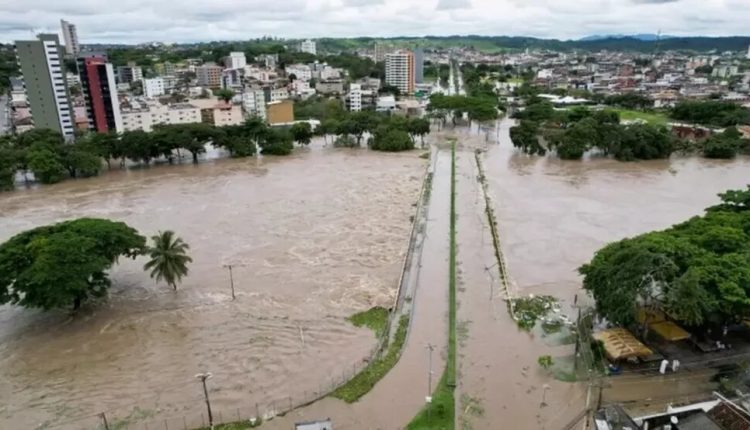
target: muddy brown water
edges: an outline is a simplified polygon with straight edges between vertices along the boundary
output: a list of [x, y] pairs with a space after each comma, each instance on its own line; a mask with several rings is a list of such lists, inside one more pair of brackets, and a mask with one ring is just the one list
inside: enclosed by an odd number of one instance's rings
[[[505, 120], [499, 123], [499, 142], [490, 134], [488, 144], [483, 134], [464, 132], [459, 138], [469, 148], [487, 148], [482, 159], [498, 224], [502, 247], [516, 294], [551, 294], [561, 299], [564, 311], [574, 318], [571, 307], [575, 295], [586, 301], [576, 268], [590, 260], [594, 252], [607, 243], [669, 226], [703, 213], [704, 208], [718, 202], [717, 193], [730, 189], [744, 188], [750, 181], [750, 158], [742, 157], [729, 161], [708, 160], [698, 157], [677, 157], [667, 160], [627, 163], [601, 158], [592, 158], [577, 162], [565, 161], [552, 157], [532, 157], [516, 152], [507, 133], [513, 121]], [[459, 259], [465, 292], [460, 298], [459, 319], [468, 322], [468, 335], [462, 353], [463, 391], [484, 408], [484, 415], [466, 417], [478, 428], [487, 428], [490, 423], [513, 422], [521, 428], [559, 428], [584, 408], [586, 395], [584, 387], [555, 381], [539, 369], [536, 358], [543, 353], [558, 357], [571, 356], [573, 347], [550, 347], [541, 339], [517, 331], [509, 319], [503, 303], [490, 299], [491, 279], [480, 271], [493, 260], [484, 261], [489, 233], [466, 225], [461, 218], [472, 217], [480, 223], [482, 204], [476, 202], [478, 192], [467, 179], [477, 173], [466, 165], [462, 189], [469, 197], [460, 196], [459, 237]], [[650, 386], [613, 385], [604, 397], [619, 401], [641, 400], [651, 396]], [[660, 394], [668, 400], [695, 394], [694, 384], [672, 384]], [[544, 383], [550, 386], [545, 397], [542, 392]]]
[[[411, 226], [410, 221], [426, 162], [414, 154], [386, 154], [315, 147], [285, 158], [230, 160], [112, 172], [101, 177], [0, 194], [0, 242], [28, 228], [76, 217], [91, 216], [123, 220], [146, 235], [172, 228], [190, 244], [194, 264], [177, 292], [150, 280], [141, 268], [145, 260], [124, 260], [112, 271], [113, 289], [108, 302], [88, 306], [73, 319], [65, 311], [48, 313], [5, 306], [0, 311], [0, 428], [31, 428], [48, 423], [53, 428], [92, 428], [97, 413], [107, 411], [110, 421], [179, 416], [182, 412], [202, 410], [202, 392], [194, 374], [211, 370], [212, 402], [215, 410], [263, 408], [269, 401], [312, 394], [342, 368], [350, 369], [368, 356], [376, 341], [369, 330], [354, 328], [344, 317], [375, 305], [389, 306], [393, 301]], [[228, 272], [221, 265], [236, 264], [234, 271], [237, 300], [231, 300]]]

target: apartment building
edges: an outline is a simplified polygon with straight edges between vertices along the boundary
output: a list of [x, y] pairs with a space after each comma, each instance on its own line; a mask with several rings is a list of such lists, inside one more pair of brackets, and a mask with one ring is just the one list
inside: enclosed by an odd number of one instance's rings
[[242, 95], [242, 106], [246, 116], [256, 116], [265, 120], [266, 118], [266, 102], [264, 89], [259, 88], [255, 88], [253, 89], [246, 89]]
[[114, 69], [104, 56], [92, 55], [78, 58], [78, 67], [80, 74], [82, 92], [84, 97], [86, 117], [88, 121], [88, 129], [103, 133], [124, 131], [123, 124], [117, 92]]
[[303, 52], [309, 53], [313, 55], [317, 55], [316, 48], [316, 42], [308, 39], [300, 43], [300, 51]]
[[231, 52], [225, 59], [225, 67], [231, 69], [240, 69], [245, 67], [247, 63], [246, 58], [244, 52]]
[[211, 107], [201, 108], [201, 118], [202, 122], [219, 127], [226, 126], [241, 125], [244, 120], [242, 109], [239, 105], [235, 105], [228, 103], [218, 103]]
[[153, 131], [153, 126], [161, 124], [174, 124], [197, 123], [201, 122], [201, 109], [189, 103], [181, 103], [170, 105], [162, 105], [158, 103], [148, 103], [140, 102], [137, 107], [122, 111], [123, 127], [124, 131], [142, 130], [148, 132]]
[[413, 53], [405, 50], [390, 53], [385, 55], [386, 76], [385, 80], [387, 84], [398, 88], [402, 94], [413, 94], [415, 85], [415, 62]]
[[424, 82], [424, 51], [422, 48], [418, 48], [413, 51], [414, 53], [414, 59], [415, 81], [418, 85]]
[[351, 84], [349, 92], [347, 96], [348, 105], [348, 109], [353, 112], [360, 111], [362, 110], [362, 90], [361, 85], [357, 84]]
[[279, 101], [271, 102], [267, 104], [267, 117], [268, 123], [272, 125], [285, 124], [290, 124], [294, 122], [294, 112], [293, 108], [294, 104], [291, 100]]
[[143, 82], [143, 89], [145, 97], [150, 98], [154, 98], [165, 94], [165, 83], [163, 78], [157, 77], [158, 78], [145, 79]]
[[119, 78], [118, 83], [124, 83], [131, 84], [131, 83], [143, 80], [143, 75], [142, 68], [138, 66], [133, 62], [129, 62], [127, 66], [121, 66], [117, 68], [117, 75]]
[[213, 63], [208, 63], [195, 68], [198, 85], [211, 88], [217, 88], [221, 87], [222, 75], [223, 68]]
[[27, 100], [29, 105], [33, 124], [36, 128], [48, 128], [59, 132], [68, 139], [72, 139], [74, 135], [74, 123], [72, 113], [72, 107], [64, 74], [64, 66], [62, 62], [63, 50], [59, 42], [58, 36], [54, 34], [39, 34], [37, 40], [15, 41], [16, 53], [25, 87]]
[[294, 64], [286, 67], [285, 70], [287, 76], [295, 75], [297, 80], [305, 81], [306, 82], [312, 79], [313, 75], [312, 69], [309, 65], [303, 64]]
[[72, 56], [77, 56], [80, 51], [80, 47], [77, 33], [77, 29], [75, 25], [65, 20], [61, 20], [61, 25], [63, 38], [65, 45], [65, 51], [67, 55]]

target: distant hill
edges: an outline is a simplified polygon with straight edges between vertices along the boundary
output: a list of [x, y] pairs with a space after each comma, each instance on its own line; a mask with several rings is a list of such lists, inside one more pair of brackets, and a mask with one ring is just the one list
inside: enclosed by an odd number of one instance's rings
[[661, 38], [661, 40], [675, 38], [676, 36], [652, 34], [636, 34], [632, 35], [592, 35], [584, 37], [577, 40], [582, 42], [591, 41], [596, 41], [608, 39], [617, 39], [630, 38], [639, 40], [644, 41], [655, 41]]
[[625, 51], [652, 53], [658, 50], [662, 51], [671, 50], [705, 52], [715, 50], [720, 52], [727, 51], [746, 51], [750, 43], [750, 36], [716, 37], [679, 37], [663, 36], [658, 43], [655, 35], [642, 34], [630, 36], [606, 36], [599, 38], [592, 36], [584, 40], [572, 40], [564, 41], [553, 39], [541, 39], [532, 37], [490, 36], [471, 35], [379, 38], [365, 37], [343, 39], [337, 38], [327, 38], [317, 39], [319, 48], [329, 52], [342, 51], [361, 48], [371, 48], [376, 41], [400, 47], [449, 48], [471, 47], [484, 52], [511, 52], [529, 49], [546, 49], [558, 51], [570, 51], [574, 50], [595, 52], [600, 50]]

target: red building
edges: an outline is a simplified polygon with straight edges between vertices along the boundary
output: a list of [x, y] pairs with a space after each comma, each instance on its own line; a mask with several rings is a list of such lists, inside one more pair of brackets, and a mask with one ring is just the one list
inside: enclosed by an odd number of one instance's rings
[[78, 65], [81, 81], [82, 91], [84, 95], [89, 129], [102, 133], [123, 131], [123, 124], [117, 94], [114, 71], [112, 65], [107, 62], [106, 56], [94, 54], [78, 58]]

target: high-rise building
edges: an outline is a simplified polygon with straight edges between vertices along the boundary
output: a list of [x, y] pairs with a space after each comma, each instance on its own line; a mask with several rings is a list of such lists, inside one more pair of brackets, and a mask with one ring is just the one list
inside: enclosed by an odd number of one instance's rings
[[80, 47], [77, 32], [76, 26], [68, 21], [61, 20], [62, 31], [66, 54], [72, 56], [76, 56], [80, 51]]
[[156, 78], [148, 79], [144, 79], [143, 83], [143, 87], [144, 95], [148, 98], [154, 98], [165, 94], [165, 83], [163, 77], [158, 77]]
[[381, 42], [376, 42], [374, 45], [374, 54], [373, 58], [375, 62], [381, 62], [385, 61], [385, 55], [393, 51], [391, 47]]
[[36, 128], [45, 128], [57, 131], [67, 138], [72, 138], [74, 134], [74, 124], [71, 105], [62, 61], [63, 51], [56, 34], [39, 34], [38, 40], [22, 41], [15, 41], [16, 53], [25, 85], [27, 98], [30, 107], [33, 123]]
[[309, 53], [315, 55], [317, 55], [316, 50], [316, 42], [308, 39], [300, 43], [300, 51], [303, 52]]
[[225, 67], [231, 69], [240, 69], [245, 67], [246, 63], [246, 58], [244, 52], [231, 52], [229, 56], [225, 58]]
[[748, 52], [746, 58], [749, 59], [750, 59], [750, 45], [748, 48]]
[[386, 76], [385, 80], [386, 84], [393, 86], [398, 88], [402, 94], [413, 94], [415, 85], [415, 62], [413, 52], [402, 50], [387, 54], [386, 53], [385, 60]]
[[90, 129], [102, 133], [124, 131], [116, 85], [115, 74], [112, 64], [107, 62], [107, 58], [101, 54], [78, 57], [78, 66], [81, 78], [81, 85], [86, 105], [86, 111]]
[[414, 52], [415, 72], [415, 82], [419, 84], [423, 83], [424, 79], [424, 50], [421, 48], [417, 48], [412, 52]]
[[143, 80], [143, 75], [142, 68], [138, 66], [133, 62], [129, 62], [127, 66], [121, 66], [117, 68], [117, 74], [119, 78], [119, 83], [131, 83]]
[[196, 68], [196, 74], [198, 85], [201, 86], [213, 88], [217, 88], [221, 87], [222, 79], [222, 74], [223, 68], [213, 63], [208, 63]]
[[348, 96], [348, 106], [350, 111], [354, 112], [362, 110], [362, 90], [360, 84], [350, 84], [350, 90]]

